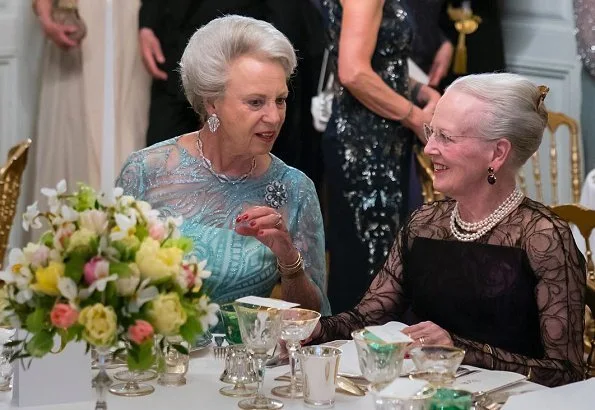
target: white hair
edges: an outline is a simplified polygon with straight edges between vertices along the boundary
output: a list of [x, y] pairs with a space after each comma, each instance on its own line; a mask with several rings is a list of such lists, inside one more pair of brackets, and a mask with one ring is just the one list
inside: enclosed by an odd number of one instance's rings
[[488, 73], [470, 75], [458, 78], [446, 90], [461, 92], [474, 97], [486, 103], [474, 117], [469, 125], [478, 135], [488, 139], [495, 139], [504, 138], [510, 141], [512, 154], [512, 164], [519, 168], [539, 149], [548, 118], [540, 88], [527, 79], [519, 75], [510, 73]]
[[194, 110], [204, 119], [206, 115], [205, 104], [223, 95], [226, 88], [228, 69], [231, 62], [241, 56], [250, 55], [261, 56], [265, 59], [277, 62], [282, 66], [288, 79], [294, 71], [297, 64], [297, 60], [294, 48], [286, 36], [269, 23], [252, 18], [235, 15], [230, 15], [215, 19], [198, 29], [190, 39], [185, 49], [179, 65], [184, 92]]

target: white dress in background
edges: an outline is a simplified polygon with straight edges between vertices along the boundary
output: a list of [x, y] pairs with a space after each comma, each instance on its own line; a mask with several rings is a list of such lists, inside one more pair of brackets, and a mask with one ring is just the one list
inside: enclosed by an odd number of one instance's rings
[[[85, 182], [96, 188], [100, 187], [101, 175], [102, 125], [103, 119], [105, 14], [106, 2], [99, 0], [79, 0], [79, 13], [87, 25], [87, 35], [83, 40], [80, 48], [67, 51], [60, 49], [52, 41], [46, 40], [41, 73], [38, 121], [34, 137], [33, 152], [29, 164], [34, 170], [34, 190], [29, 202], [40, 200], [40, 204], [46, 203], [39, 192], [42, 187], [54, 187], [60, 179], [66, 179], [70, 189], [74, 189], [77, 182]], [[138, 29], [138, 11], [141, 0], [114, 1], [114, 30], [115, 126], [116, 130], [113, 165], [115, 176], [130, 153], [144, 147], [147, 124], [151, 80], [142, 63], [137, 47]]]

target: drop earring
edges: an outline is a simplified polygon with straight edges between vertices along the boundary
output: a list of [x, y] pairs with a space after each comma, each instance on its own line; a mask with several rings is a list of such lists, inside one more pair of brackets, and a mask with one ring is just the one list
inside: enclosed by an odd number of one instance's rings
[[218, 117], [214, 112], [213, 114], [212, 114], [208, 117], [207, 121], [208, 127], [211, 133], [215, 133], [220, 125], [220, 121]]
[[489, 167], [488, 169], [488, 173], [487, 180], [490, 185], [494, 185], [495, 184], [497, 179], [495, 174], [494, 171], [493, 167]]

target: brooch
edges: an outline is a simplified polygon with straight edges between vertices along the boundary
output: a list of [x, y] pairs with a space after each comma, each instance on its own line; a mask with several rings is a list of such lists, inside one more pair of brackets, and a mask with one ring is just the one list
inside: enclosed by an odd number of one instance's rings
[[265, 200], [266, 204], [272, 208], [277, 209], [284, 205], [287, 201], [287, 190], [285, 185], [277, 181], [273, 181], [266, 186], [265, 195]]

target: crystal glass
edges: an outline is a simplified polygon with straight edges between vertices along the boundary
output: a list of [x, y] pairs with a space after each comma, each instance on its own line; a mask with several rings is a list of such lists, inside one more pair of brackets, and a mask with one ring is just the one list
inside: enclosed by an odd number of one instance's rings
[[96, 347], [95, 351], [97, 363], [98, 373], [93, 380], [93, 386], [95, 386], [97, 398], [95, 406], [95, 410], [107, 410], [107, 406], [106, 399], [108, 388], [112, 383], [112, 381], [106, 371], [106, 365], [107, 357], [110, 353], [109, 347]]
[[225, 368], [220, 378], [221, 382], [233, 384], [233, 386], [227, 386], [220, 389], [220, 393], [226, 396], [237, 397], [245, 397], [254, 396], [256, 392], [256, 388], [247, 386], [246, 385], [257, 381], [257, 376], [253, 364], [252, 358], [244, 345], [238, 344], [236, 345], [231, 345], [227, 348], [225, 362]]
[[303, 378], [303, 395], [305, 404], [310, 407], [321, 408], [330, 408], [334, 406], [338, 371], [341, 352], [339, 349], [326, 346], [309, 346], [300, 350], [299, 355]]
[[429, 410], [469, 410], [473, 408], [473, 396], [471, 392], [459, 390], [442, 389], [438, 389], [435, 395], [433, 396]]
[[129, 370], [123, 370], [115, 373], [113, 377], [117, 380], [122, 381], [129, 381], [134, 377], [136, 382], [143, 382], [152, 380], [157, 378], [157, 374], [154, 370], [150, 370], [138, 371], [134, 372]]
[[154, 388], [152, 385], [141, 382], [144, 371], [142, 370], [128, 369], [125, 374], [121, 374], [122, 378], [124, 382], [111, 385], [109, 388], [109, 392], [118, 396], [131, 397], [144, 396], [154, 392]]
[[408, 342], [401, 342], [389, 343], [384, 341], [365, 329], [353, 331], [351, 335], [355, 343], [358, 354], [358, 360], [361, 371], [364, 377], [378, 389], [383, 385], [392, 381], [400, 375], [405, 352], [408, 347]]
[[296, 308], [281, 311], [282, 320], [281, 339], [285, 340], [290, 357], [290, 370], [291, 377], [290, 384], [285, 386], [278, 386], [272, 389], [272, 393], [280, 397], [297, 398], [303, 397], [303, 387], [296, 382], [296, 371], [297, 353], [300, 346], [300, 341], [309, 337], [312, 333], [321, 316], [318, 312], [306, 309]]
[[278, 409], [284, 406], [281, 401], [266, 397], [263, 392], [263, 385], [265, 369], [265, 364], [271, 350], [275, 348], [276, 344], [281, 332], [281, 327], [282, 323], [280, 310], [258, 306], [235, 303], [234, 307], [237, 313], [239, 325], [243, 343], [252, 354], [255, 369], [258, 377], [257, 380], [258, 384], [257, 393], [255, 397], [251, 399], [244, 399], [238, 403], [239, 407], [246, 410], [257, 409]]
[[185, 376], [188, 370], [189, 364], [189, 355], [178, 351], [172, 346], [175, 344], [180, 345], [189, 350], [189, 344], [183, 340], [182, 336], [174, 336], [170, 337], [166, 337], [165, 340], [163, 349], [158, 356], [158, 371], [159, 375], [157, 383], [164, 386], [181, 386], [186, 384], [186, 380]]
[[436, 393], [436, 389], [430, 386], [427, 386], [412, 396], [404, 398], [402, 397], [391, 397], [384, 394], [379, 390], [374, 387], [370, 388], [374, 398], [375, 410], [430, 410], [432, 405], [432, 398]]
[[450, 386], [454, 382], [457, 369], [464, 359], [465, 351], [456, 347], [451, 346], [429, 345], [411, 348], [409, 354], [417, 369], [409, 377], [422, 379], [427, 381], [437, 388]]
[[242, 339], [238, 322], [238, 318], [233, 303], [229, 303], [220, 306], [220, 312], [224, 329], [226, 335], [226, 339], [230, 345], [238, 344], [242, 344]]
[[11, 328], [0, 327], [0, 391], [9, 391], [11, 388], [12, 379], [14, 370], [13, 363], [10, 362], [10, 357], [12, 353], [12, 349], [9, 347], [5, 347], [4, 344], [10, 342], [16, 331], [15, 329]]

